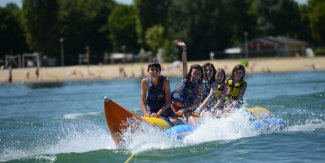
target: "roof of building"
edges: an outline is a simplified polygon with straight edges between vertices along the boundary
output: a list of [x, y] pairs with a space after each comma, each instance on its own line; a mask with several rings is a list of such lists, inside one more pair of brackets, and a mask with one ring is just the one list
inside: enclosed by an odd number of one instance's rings
[[263, 39], [269, 40], [275, 42], [288, 45], [309, 45], [309, 43], [304, 41], [288, 37], [282, 36], [272, 37], [274, 36], [269, 36], [267, 37], [263, 37]]
[[[261, 42], [275, 46], [286, 45], [309, 45], [309, 43], [304, 41], [303, 41], [288, 37], [280, 36], [275, 37], [271, 36], [264, 36], [266, 37], [258, 38], [254, 39], [247, 42], [247, 44], [249, 44], [257, 41]], [[242, 47], [245, 46], [245, 43], [241, 43], [243, 44], [238, 45], [238, 47]]]

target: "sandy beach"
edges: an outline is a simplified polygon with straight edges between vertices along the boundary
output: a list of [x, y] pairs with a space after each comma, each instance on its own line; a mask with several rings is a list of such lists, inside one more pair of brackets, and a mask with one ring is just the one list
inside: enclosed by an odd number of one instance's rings
[[[146, 76], [148, 74], [146, 73], [148, 63], [135, 63], [129, 64], [99, 65], [91, 65], [88, 67], [85, 65], [58, 67], [43, 67], [39, 68], [39, 77], [36, 76], [36, 67], [30, 68], [12, 68], [12, 78], [13, 82], [53, 82], [57, 81], [80, 80], [97, 80], [101, 79], [124, 78], [124, 73], [120, 73], [120, 68], [124, 69], [127, 78], [134, 77], [141, 77], [142, 67]], [[249, 65], [246, 69], [247, 73], [265, 73], [286, 72], [309, 71], [313, 70], [318, 71], [325, 71], [325, 57], [316, 57], [314, 58], [259, 58], [249, 59]], [[236, 64], [240, 64], [242, 60], [236, 59], [230, 60], [197, 61], [189, 61], [187, 65], [198, 64], [202, 65], [207, 62], [210, 62], [214, 64], [216, 68], [224, 68], [227, 74], [230, 74], [232, 69]], [[181, 76], [181, 64], [176, 65], [172, 63], [162, 63], [162, 74], [167, 76]], [[8, 69], [0, 70], [0, 82], [3, 84], [8, 81], [9, 75]], [[28, 72], [29, 76], [27, 77]]]

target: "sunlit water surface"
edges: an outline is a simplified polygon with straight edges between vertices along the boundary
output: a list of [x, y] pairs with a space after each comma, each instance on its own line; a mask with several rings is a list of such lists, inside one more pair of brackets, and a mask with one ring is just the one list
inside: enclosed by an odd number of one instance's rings
[[[103, 107], [103, 97], [107, 96], [138, 115], [142, 114], [140, 106], [140, 79], [88, 81], [72, 81], [53, 86], [25, 84], [10, 84], [0, 85], [0, 162], [110, 162], [125, 162], [132, 154], [136, 154], [130, 161], [137, 162], [260, 162], [325, 162], [325, 72], [295, 72], [295, 73], [253, 74], [245, 76], [248, 86], [245, 96], [246, 107], [264, 107], [271, 111], [274, 116], [284, 119], [288, 125], [288, 131], [281, 131], [273, 130], [266, 132], [251, 129], [247, 117], [239, 113], [226, 118], [208, 120], [182, 142], [165, 136], [158, 128], [154, 128], [145, 123], [139, 123], [145, 132], [127, 132], [123, 134], [124, 141], [121, 147], [116, 147], [110, 135], [105, 122]], [[180, 82], [181, 78], [175, 77], [170, 78], [172, 91]]]

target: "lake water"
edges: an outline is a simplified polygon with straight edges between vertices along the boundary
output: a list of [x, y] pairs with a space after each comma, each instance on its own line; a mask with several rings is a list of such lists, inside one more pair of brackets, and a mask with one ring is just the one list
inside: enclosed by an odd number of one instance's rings
[[[106, 125], [103, 108], [103, 97], [106, 96], [135, 113], [141, 116], [140, 99], [141, 80], [131, 79], [127, 80], [121, 79], [94, 81], [71, 81], [55, 85], [10, 84], [0, 85], [0, 162], [104, 162], [124, 162], [135, 153], [130, 162], [245, 162], [325, 162], [325, 72], [314, 72], [304, 72], [265, 74], [251, 74], [246, 76], [248, 87], [244, 97], [247, 107], [263, 107], [271, 111], [274, 116], [284, 119], [288, 125], [288, 131], [278, 131], [260, 132], [250, 128], [245, 117], [239, 114], [226, 118], [210, 120], [193, 133], [186, 137], [184, 142], [174, 140], [162, 135], [162, 131], [144, 124], [145, 133], [126, 133], [126, 141], [122, 149], [115, 146]], [[181, 78], [174, 76], [171, 80], [171, 89], [174, 90], [180, 82]]]

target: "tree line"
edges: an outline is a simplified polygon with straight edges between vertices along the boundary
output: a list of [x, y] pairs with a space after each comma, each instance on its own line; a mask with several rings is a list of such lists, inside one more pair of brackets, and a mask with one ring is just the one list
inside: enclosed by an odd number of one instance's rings
[[91, 63], [96, 64], [103, 61], [103, 53], [122, 52], [137, 54], [141, 48], [156, 53], [158, 48], [162, 48], [165, 59], [170, 61], [169, 54], [174, 53], [179, 59], [181, 51], [174, 45], [173, 40], [182, 39], [187, 43], [189, 60], [208, 60], [210, 51], [220, 51], [244, 43], [244, 33], [248, 32], [248, 39], [264, 36], [288, 35], [291, 37], [306, 41], [315, 46], [325, 45], [325, 0], [309, 0], [307, 4], [300, 5], [293, 0], [220, 0], [216, 1], [206, 0], [135, 0], [131, 6], [117, 3], [113, 0], [24, 0], [22, 9], [18, 8], [16, 4], [10, 3], [5, 7], [0, 7], [0, 59], [6, 54], [26, 53], [36, 51], [50, 57], [57, 57], [60, 61], [60, 44], [59, 39], [63, 38], [65, 61], [65, 65], [71, 65], [78, 64], [78, 54], [84, 54], [87, 45], [90, 49]]

